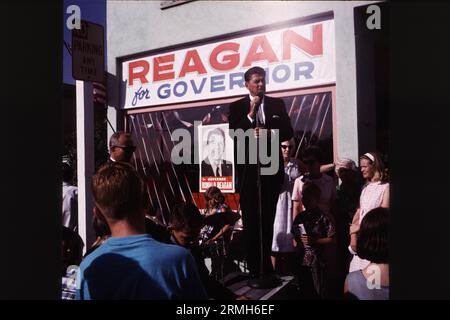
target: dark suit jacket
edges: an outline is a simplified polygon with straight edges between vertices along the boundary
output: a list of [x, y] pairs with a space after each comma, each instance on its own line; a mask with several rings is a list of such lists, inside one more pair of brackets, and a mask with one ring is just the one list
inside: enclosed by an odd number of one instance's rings
[[[289, 140], [293, 135], [293, 131], [289, 117], [286, 111], [285, 105], [283, 99], [265, 96], [264, 101], [265, 129], [279, 129], [279, 142]], [[247, 94], [245, 97], [230, 104], [229, 111], [229, 128], [234, 130], [239, 129], [247, 130], [256, 127], [256, 120], [252, 125], [247, 116], [250, 110], [250, 99]], [[256, 165], [250, 164], [238, 164], [237, 159], [235, 160], [238, 183], [238, 190], [242, 191], [243, 189], [252, 188], [256, 185], [256, 174], [257, 170]], [[277, 174], [273, 176], [261, 176], [263, 184], [269, 185], [275, 189], [280, 187], [283, 182], [284, 173], [281, 149], [279, 146], [276, 151], [279, 159], [279, 166]], [[239, 147], [235, 138], [235, 157], [240, 153], [245, 152], [246, 158], [246, 163], [248, 163], [248, 142], [245, 143], [245, 151], [243, 143]], [[267, 150], [270, 150], [270, 145]]]
[[[209, 162], [208, 158], [207, 158], [201, 162], [201, 172], [202, 176], [215, 176], [215, 174], [212, 167]], [[224, 160], [222, 160], [221, 168], [222, 176], [232, 176], [232, 163], [228, 161]]]

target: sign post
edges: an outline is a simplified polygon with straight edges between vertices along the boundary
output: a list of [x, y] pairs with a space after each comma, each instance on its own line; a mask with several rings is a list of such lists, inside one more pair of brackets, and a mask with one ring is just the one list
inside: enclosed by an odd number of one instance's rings
[[79, 233], [85, 245], [85, 250], [91, 246], [95, 242], [95, 237], [92, 226], [93, 216], [93, 202], [91, 186], [90, 182], [91, 178], [95, 172], [94, 157], [94, 120], [93, 87], [92, 83], [77, 80], [76, 83], [76, 114], [77, 136], [77, 168], [78, 190], [78, 227]]
[[72, 35], [72, 75], [74, 79], [86, 81], [104, 83], [104, 30], [103, 26], [82, 20], [81, 23], [81, 29], [74, 29]]
[[104, 83], [104, 31], [103, 26], [82, 20], [80, 30], [74, 29], [72, 35], [72, 75], [76, 82], [76, 101], [77, 145], [78, 203], [78, 223], [79, 233], [85, 244], [85, 250], [91, 246], [95, 240], [95, 235], [92, 227], [93, 213], [93, 201], [90, 180], [95, 172], [94, 157], [94, 101], [93, 82]]

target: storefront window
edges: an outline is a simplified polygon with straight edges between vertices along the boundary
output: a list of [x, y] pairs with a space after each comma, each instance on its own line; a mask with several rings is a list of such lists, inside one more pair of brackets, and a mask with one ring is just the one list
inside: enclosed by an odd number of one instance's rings
[[[174, 204], [181, 200], [192, 199], [201, 209], [204, 205], [202, 195], [198, 194], [199, 188], [199, 165], [194, 163], [194, 154], [197, 150], [194, 145], [194, 121], [199, 121], [204, 125], [211, 124], [228, 123], [229, 104], [213, 103], [207, 106], [184, 108], [178, 105], [171, 110], [150, 112], [146, 111], [127, 115], [127, 130], [131, 132], [137, 147], [133, 160], [136, 167], [145, 179], [148, 186], [148, 196], [151, 210], [164, 224], [167, 220]], [[309, 145], [318, 145], [323, 150], [326, 163], [333, 162], [332, 108], [332, 92], [312, 93], [314, 94], [287, 95], [283, 97], [294, 131], [294, 136], [298, 145], [297, 156], [300, 156], [302, 150]], [[175, 129], [185, 128], [191, 135], [191, 150], [187, 150], [192, 163], [175, 165], [171, 160], [171, 153], [175, 144], [180, 143], [170, 140]], [[228, 194], [227, 199], [231, 206], [237, 209], [238, 199], [238, 194]]]

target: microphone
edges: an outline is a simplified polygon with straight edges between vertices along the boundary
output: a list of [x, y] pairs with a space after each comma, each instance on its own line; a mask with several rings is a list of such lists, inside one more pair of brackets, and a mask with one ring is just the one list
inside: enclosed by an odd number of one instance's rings
[[264, 96], [264, 92], [260, 92], [256, 95], [261, 99], [261, 102]]
[[259, 108], [262, 103], [262, 100], [264, 96], [264, 93], [262, 92], [260, 92], [255, 96], [259, 98], [259, 101], [258, 102], [254, 102], [254, 108], [255, 112], [258, 112]]
[[262, 103], [262, 101], [264, 97], [264, 92], [260, 92], [257, 94], [257, 98], [258, 96], [260, 100], [259, 101], [257, 105], [259, 107]]
[[[262, 100], [264, 96], [264, 94], [263, 92], [259, 92], [251, 102], [250, 105], [250, 109], [249, 116], [252, 112], [253, 113], [255, 118], [251, 117], [256, 120], [256, 125], [259, 126], [259, 123], [257, 114], [262, 103]], [[258, 97], [258, 99], [255, 98]], [[257, 100], [259, 101], [256, 101]]]

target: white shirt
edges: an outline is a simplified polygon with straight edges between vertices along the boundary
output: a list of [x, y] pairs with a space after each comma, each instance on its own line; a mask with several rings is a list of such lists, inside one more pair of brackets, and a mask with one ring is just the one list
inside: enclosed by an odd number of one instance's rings
[[219, 175], [217, 176], [222, 176], [221, 165], [220, 165], [222, 161], [222, 159], [217, 167], [217, 165], [216, 165], [214, 161], [212, 161], [208, 156], [208, 160], [213, 170], [214, 175], [216, 176], [216, 171], [218, 167], [219, 171]]
[[62, 222], [64, 226], [69, 228], [75, 231], [77, 230], [78, 218], [78, 188], [67, 183], [63, 181], [62, 204]]
[[[261, 124], [265, 124], [265, 120], [264, 105], [264, 96], [261, 102], [261, 105], [259, 107], [258, 113], [261, 112], [262, 114], [263, 123]], [[252, 119], [248, 114], [247, 116], [251, 123], [252, 123], [256, 120]], [[254, 99], [254, 97], [250, 95], [249, 94], [250, 100], [251, 101], [255, 100]], [[258, 115], [257, 113], [256, 118]]]

